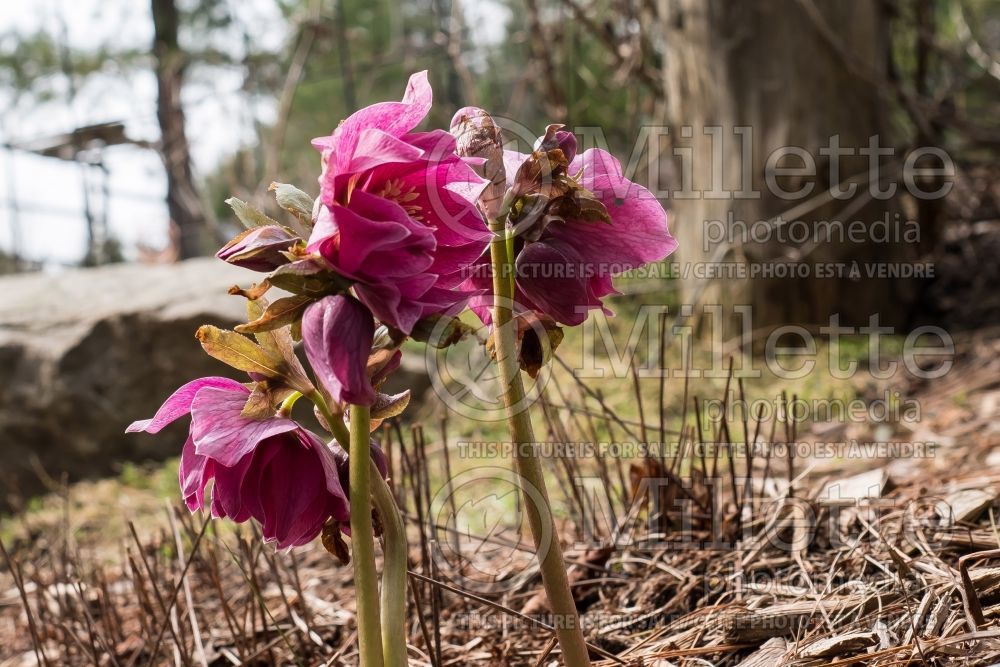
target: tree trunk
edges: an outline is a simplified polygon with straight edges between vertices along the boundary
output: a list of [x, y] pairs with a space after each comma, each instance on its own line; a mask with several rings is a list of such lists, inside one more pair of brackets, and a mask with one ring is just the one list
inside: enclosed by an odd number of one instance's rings
[[165, 166], [167, 178], [167, 202], [169, 215], [180, 231], [179, 252], [180, 259], [204, 255], [212, 251], [215, 239], [193, 177], [189, 145], [185, 131], [185, 118], [181, 101], [182, 87], [186, 58], [178, 43], [179, 13], [175, 0], [151, 0], [154, 29], [153, 54], [156, 60], [156, 73], [158, 89], [157, 116], [161, 131], [160, 152]]
[[[806, 264], [807, 277], [771, 277], [749, 273], [734, 280], [684, 281], [686, 304], [700, 294], [700, 304], [722, 304], [727, 315], [734, 318], [733, 305], [753, 304], [753, 328], [771, 328], [787, 323], [828, 324], [830, 316], [839, 313], [841, 324], [868, 324], [869, 316], [879, 312], [883, 324], [904, 325], [915, 284], [911, 282], [867, 278], [866, 263], [903, 262], [914, 249], [902, 243], [825, 239], [822, 222], [862, 220], [866, 227], [896, 213], [896, 201], [869, 196], [867, 156], [840, 157], [839, 174], [831, 173], [830, 158], [819, 153], [838, 134], [840, 147], [868, 148], [870, 136], [879, 135], [880, 146], [889, 146], [883, 82], [888, 60], [888, 20], [877, 0], [770, 0], [661, 0], [659, 5], [665, 53], [663, 71], [664, 109], [674, 154], [668, 157], [675, 182], [671, 184], [672, 227], [681, 243], [679, 253], [683, 263], [702, 263], [718, 257], [720, 243], [735, 241], [725, 260], [759, 268], [771, 262]], [[816, 177], [778, 177], [777, 182], [788, 192], [814, 182], [810, 195], [795, 199], [782, 198], [768, 189], [764, 169], [771, 151], [787, 146], [800, 147], [816, 160]], [[809, 230], [808, 241], [748, 239], [740, 230], [790, 211], [799, 231]], [[822, 195], [832, 186], [858, 174], [862, 179], [854, 196], [824, 201]], [[816, 275], [828, 264], [857, 262], [862, 277]], [[691, 196], [677, 193], [686, 158], [691, 166]], [[805, 163], [792, 155], [778, 164], [797, 168]], [[881, 175], [890, 176], [889, 159], [882, 159]], [[760, 192], [759, 196], [738, 194], [740, 190]], [[692, 126], [687, 137], [681, 126]]]

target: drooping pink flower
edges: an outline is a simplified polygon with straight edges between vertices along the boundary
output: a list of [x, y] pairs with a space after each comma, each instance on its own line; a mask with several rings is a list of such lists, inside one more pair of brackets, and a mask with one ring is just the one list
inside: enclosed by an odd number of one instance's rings
[[425, 71], [412, 75], [402, 101], [374, 104], [351, 115], [331, 135], [312, 142], [322, 155], [323, 168], [316, 224], [308, 241], [307, 250], [321, 255], [338, 273], [354, 281], [354, 292], [378, 320], [408, 334], [419, 319], [431, 314], [459, 310], [471, 294], [456, 288], [465, 280], [464, 267], [480, 257], [488, 241], [488, 233], [474, 204], [485, 183], [455, 152], [455, 140], [447, 131], [412, 132], [429, 111], [433, 95]]
[[306, 544], [318, 536], [328, 518], [349, 521], [349, 503], [341, 482], [337, 461], [332, 452], [319, 438], [290, 419], [277, 417], [260, 420], [240, 416], [250, 392], [244, 385], [228, 378], [208, 377], [187, 383], [172, 394], [151, 419], [134, 422], [126, 431], [155, 433], [182, 416], [191, 414], [189, 434], [182, 451], [179, 473], [180, 486], [188, 508], [193, 511], [204, 507], [206, 485], [214, 479], [210, 505], [213, 516], [240, 522], [253, 518], [260, 523], [265, 541], [274, 541], [279, 549]]
[[[524, 221], [515, 225], [515, 308], [548, 316], [560, 323], [571, 326], [583, 323], [589, 310], [600, 308], [609, 313], [601, 299], [616, 293], [611, 276], [666, 258], [676, 249], [677, 243], [668, 230], [666, 211], [647, 189], [625, 178], [618, 160], [604, 150], [590, 149], [577, 156], [575, 136], [559, 130], [539, 139], [536, 150], [546, 151], [558, 148], [564, 155], [568, 167], [555, 170], [554, 183], [569, 183], [570, 204], [560, 201], [564, 191], [545, 182], [538, 190], [544, 195], [535, 214], [524, 214]], [[463, 287], [471, 291], [491, 289], [492, 283], [489, 253], [483, 253]], [[531, 156], [513, 151], [503, 151], [508, 187], [525, 185], [517, 182], [521, 168]], [[492, 295], [487, 294], [471, 297], [469, 305], [485, 324], [491, 323]]]
[[349, 403], [359, 405], [372, 405], [376, 395], [367, 372], [367, 361], [371, 352], [375, 329], [374, 320], [367, 308], [351, 296], [343, 295], [332, 295], [312, 304], [305, 311], [302, 321], [302, 333], [303, 345], [311, 367], [324, 387], [338, 403]]

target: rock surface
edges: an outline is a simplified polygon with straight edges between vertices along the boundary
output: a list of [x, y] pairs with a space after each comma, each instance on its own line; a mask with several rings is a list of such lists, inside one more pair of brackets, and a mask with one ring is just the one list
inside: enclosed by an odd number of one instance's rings
[[205, 375], [239, 376], [203, 353], [193, 335], [199, 324], [210, 323], [231, 328], [244, 313], [243, 300], [227, 294], [227, 287], [237, 283], [248, 285], [256, 276], [209, 257], [170, 265], [125, 265], [68, 271], [60, 274], [30, 274], [0, 278], [0, 460], [0, 507], [13, 499], [38, 492], [65, 474], [71, 479], [110, 473], [125, 460], [161, 459], [179, 454], [187, 423], [174, 425], [160, 437], [124, 434], [125, 427], [133, 420], [151, 416], [162, 401], [182, 382]]

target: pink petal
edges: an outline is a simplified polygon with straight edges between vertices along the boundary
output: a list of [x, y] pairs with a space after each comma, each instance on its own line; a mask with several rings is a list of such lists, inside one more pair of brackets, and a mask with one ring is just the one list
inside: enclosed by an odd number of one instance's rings
[[194, 443], [189, 435], [183, 447], [178, 471], [179, 483], [185, 503], [191, 512], [204, 507], [204, 493], [206, 485], [212, 475], [212, 464], [210, 460], [196, 453]]
[[432, 93], [426, 71], [413, 74], [410, 78], [402, 101], [373, 104], [358, 111], [342, 122], [330, 137], [319, 138], [313, 141], [313, 145], [323, 152], [325, 158], [329, 155], [333, 165], [332, 176], [347, 171], [352, 156], [358, 144], [361, 133], [366, 129], [375, 128], [393, 136], [399, 137], [411, 131], [425, 118], [431, 107]]
[[197, 454], [211, 458], [223, 466], [234, 467], [243, 457], [252, 452], [262, 439], [299, 428], [293, 420], [278, 417], [262, 420], [245, 418], [240, 415], [250, 391], [239, 384], [238, 389], [204, 388], [197, 393], [191, 405], [192, 423], [191, 434], [194, 441]]
[[588, 291], [586, 276], [582, 273], [583, 265], [579, 257], [571, 247], [543, 242], [535, 242], [526, 245], [516, 259], [517, 285], [541, 312], [566, 325], [578, 325], [586, 319], [587, 310], [594, 305]]
[[341, 403], [371, 405], [375, 398], [375, 393], [367, 376], [366, 365], [374, 337], [374, 322], [371, 313], [356, 299], [343, 295], [333, 295], [325, 298], [309, 306], [305, 311], [302, 324], [303, 342], [308, 359], [319, 380], [334, 399]]
[[174, 421], [190, 412], [193, 400], [200, 389], [207, 387], [247, 391], [240, 383], [232, 379], [221, 377], [207, 377], [191, 381], [177, 389], [161, 406], [152, 418], [133, 422], [126, 430], [127, 433], [140, 432], [156, 433]]
[[588, 149], [570, 165], [570, 173], [574, 174], [583, 169], [581, 184], [596, 195], [606, 207], [612, 220], [610, 225], [596, 222], [568, 221], [566, 225], [550, 226], [547, 232], [574, 247], [584, 261], [595, 271], [602, 273], [619, 273], [665, 258], [676, 249], [677, 243], [668, 230], [666, 212], [649, 190], [628, 180], [623, 176], [620, 164], [613, 156], [600, 149]]

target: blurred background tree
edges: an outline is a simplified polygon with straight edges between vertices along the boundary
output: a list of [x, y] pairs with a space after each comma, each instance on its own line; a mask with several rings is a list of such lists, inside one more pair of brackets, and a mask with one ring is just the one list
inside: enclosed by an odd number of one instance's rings
[[[805, 204], [773, 197], [764, 189], [766, 159], [777, 146], [800, 146], [816, 157], [834, 134], [844, 147], [865, 147], [873, 134], [897, 153], [882, 161], [883, 177], [897, 178], [905, 151], [922, 145], [941, 146], [957, 161], [956, 187], [975, 198], [964, 203], [962, 220], [990, 218], [994, 176], [989, 175], [1000, 140], [1000, 18], [991, 0], [768, 0], [761, 2], [670, 0], [405, 0], [154, 0], [140, 13], [131, 3], [104, 2], [95, 20], [143, 36], [132, 43], [71, 41], [58, 22], [28, 32], [12, 27], [0, 42], [1, 81], [10, 103], [0, 120], [61, 101], [71, 106], [88, 80], [124, 77], [142, 70], [157, 76], [156, 110], [158, 136], [136, 137], [127, 122], [120, 142], [159, 151], [164, 168], [164, 198], [173, 232], [160, 220], [160, 244], [141, 243], [139, 257], [151, 261], [208, 253], [231, 225], [223, 200], [231, 194], [269, 206], [265, 190], [271, 180], [289, 181], [314, 192], [318, 157], [309, 144], [362, 104], [397, 97], [409, 72], [429, 69], [437, 98], [430, 124], [444, 127], [457, 106], [476, 103], [528, 128], [515, 134], [522, 144], [551, 121], [592, 129], [638, 178], [658, 191], [739, 189], [746, 174], [761, 198], [666, 197], [685, 263], [723, 259], [759, 262], [917, 261], [939, 251], [961, 205], [900, 195], [879, 201], [861, 186], [856, 197], [838, 201], [822, 194], [837, 185], [821, 158], [815, 177], [777, 177], [790, 190], [813, 183]], [[880, 311], [884, 322], [903, 324], [929, 286], [925, 280], [758, 279], [682, 283], [685, 303], [755, 304], [756, 324], [823, 322], [832, 311], [858, 324]], [[839, 244], [705, 243], [705, 221], [798, 219], [810, 225], [833, 218], [875, 220], [896, 214], [919, 223], [921, 243]], [[102, 263], [122, 254], [109, 250], [124, 227], [102, 223], [98, 203], [92, 200], [85, 218], [90, 229], [84, 263]], [[239, 110], [231, 117], [214, 112], [214, 120], [233, 126], [236, 140], [218, 141], [202, 124], [209, 114], [200, 107], [214, 97]], [[863, 185], [871, 175], [866, 157], [843, 159], [836, 181], [854, 178]], [[69, 159], [100, 168], [100, 150], [70, 141]], [[741, 127], [752, 127], [753, 158], [743, 164]], [[57, 127], [67, 133], [106, 119], [78, 113], [74, 124]], [[642, 127], [669, 126], [667, 133], [644, 144]], [[7, 148], [38, 149], [4, 131]], [[683, 182], [686, 150], [694, 167], [689, 182]], [[122, 247], [125, 257], [137, 257], [135, 241]], [[211, 159], [197, 158], [206, 145], [215, 147]], [[12, 193], [7, 206], [14, 219], [18, 202]], [[128, 19], [115, 16], [129, 6]], [[717, 183], [713, 166], [725, 175]]]

